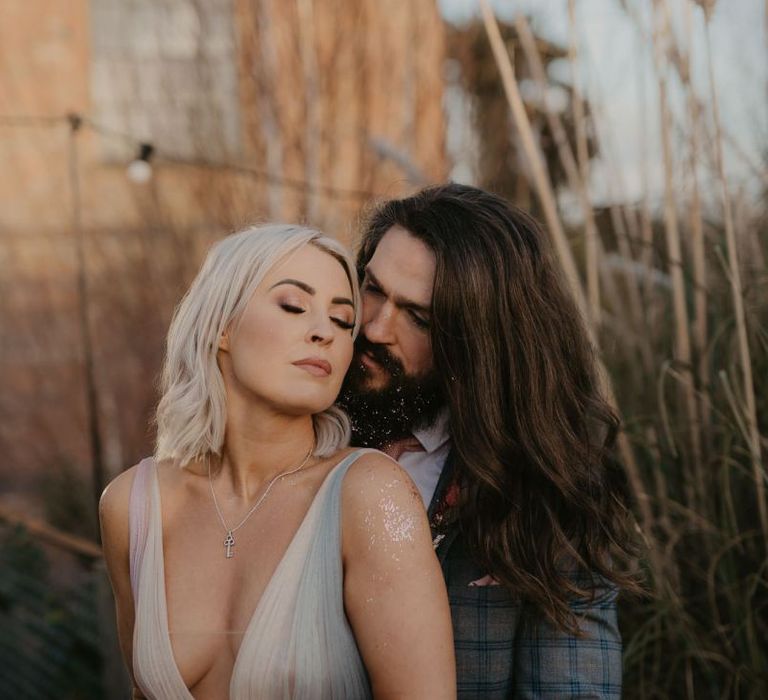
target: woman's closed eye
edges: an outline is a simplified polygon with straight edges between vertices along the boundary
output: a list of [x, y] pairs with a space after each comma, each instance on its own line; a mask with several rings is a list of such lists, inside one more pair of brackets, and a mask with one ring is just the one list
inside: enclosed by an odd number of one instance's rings
[[303, 308], [287, 303], [281, 303], [280, 305], [282, 309], [289, 313], [298, 314], [304, 313], [305, 310]]
[[[342, 318], [331, 316], [331, 321], [335, 323], [339, 327], [345, 330], [352, 330], [354, 327], [354, 322], [349, 322]], [[296, 314], [300, 314], [305, 312], [305, 309], [288, 303], [281, 303], [280, 305], [283, 310], [289, 313]]]
[[335, 323], [341, 328], [345, 330], [352, 330], [354, 327], [354, 322], [349, 322], [343, 319], [336, 317], [331, 316], [331, 320]]

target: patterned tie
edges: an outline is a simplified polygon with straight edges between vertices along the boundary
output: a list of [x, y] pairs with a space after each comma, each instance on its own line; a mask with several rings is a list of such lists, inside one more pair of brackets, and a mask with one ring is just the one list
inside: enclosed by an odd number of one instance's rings
[[411, 435], [391, 443], [382, 448], [382, 451], [397, 462], [404, 452], [423, 452], [425, 449], [415, 436]]

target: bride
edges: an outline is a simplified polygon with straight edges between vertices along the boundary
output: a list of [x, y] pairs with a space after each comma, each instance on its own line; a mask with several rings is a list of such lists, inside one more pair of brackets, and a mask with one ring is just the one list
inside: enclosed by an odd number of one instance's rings
[[168, 335], [155, 455], [119, 475], [102, 494], [100, 512], [104, 553], [115, 597], [120, 645], [134, 684], [133, 698], [221, 700], [292, 698], [448, 698], [456, 696], [451, 623], [447, 597], [419, 493], [401, 467], [377, 451], [348, 449], [349, 419], [333, 404], [352, 356], [353, 340], [360, 323], [359, 293], [353, 264], [345, 250], [332, 239], [300, 226], [273, 225], [248, 229], [216, 243], [175, 314]]

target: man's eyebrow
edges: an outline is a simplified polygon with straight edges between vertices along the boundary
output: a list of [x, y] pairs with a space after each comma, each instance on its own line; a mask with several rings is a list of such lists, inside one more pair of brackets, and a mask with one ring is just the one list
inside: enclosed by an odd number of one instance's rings
[[[297, 287], [307, 293], [313, 296], [316, 294], [316, 290], [308, 284], [298, 280], [288, 278], [279, 281], [270, 287], [270, 290], [282, 285], [292, 285]], [[353, 301], [346, 297], [335, 297], [330, 301], [335, 305], [341, 304], [344, 305], [348, 305], [354, 307]]]
[[370, 267], [365, 267], [365, 273], [373, 283], [383, 291], [387, 296], [391, 296], [396, 306], [399, 308], [407, 309], [421, 312], [427, 314], [431, 314], [431, 307], [420, 304], [396, 294], [390, 294], [370, 269]]

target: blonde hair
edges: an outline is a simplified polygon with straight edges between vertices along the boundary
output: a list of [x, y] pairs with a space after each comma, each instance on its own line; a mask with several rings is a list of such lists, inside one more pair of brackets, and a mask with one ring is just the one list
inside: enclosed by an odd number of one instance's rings
[[[312, 245], [336, 258], [344, 268], [352, 288], [355, 317], [354, 338], [358, 332], [360, 321], [360, 296], [354, 264], [349, 254], [341, 244], [315, 230], [297, 225], [275, 224], [251, 227], [227, 237], [212, 246], [199, 272], [176, 309], [168, 333], [165, 359], [160, 382], [161, 396], [155, 419], [157, 430], [155, 456], [156, 460], [171, 459], [183, 466], [194, 459], [202, 459], [222, 451], [226, 420], [226, 399], [224, 382], [216, 359], [220, 336], [230, 324], [236, 325], [256, 288], [277, 262], [306, 245]], [[350, 443], [350, 426], [348, 416], [335, 405], [313, 416], [315, 436], [314, 454], [319, 457], [327, 456]]]

